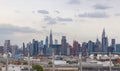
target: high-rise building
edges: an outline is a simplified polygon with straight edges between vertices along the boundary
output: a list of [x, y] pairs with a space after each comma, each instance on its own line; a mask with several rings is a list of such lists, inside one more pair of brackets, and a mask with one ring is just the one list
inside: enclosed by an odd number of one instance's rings
[[18, 52], [18, 46], [16, 45], [12, 45], [11, 49], [12, 47], [12, 55], [14, 58], [16, 54], [17, 56]]
[[88, 52], [94, 52], [94, 41], [93, 43], [90, 39], [90, 41], [88, 41]]
[[72, 53], [74, 56], [78, 55], [77, 51], [79, 44], [75, 39], [73, 42], [73, 46]]
[[95, 47], [95, 52], [102, 52], [101, 43], [97, 37]]
[[116, 52], [116, 46], [115, 39], [112, 39], [111, 42], [111, 46], [114, 52]]
[[0, 54], [3, 55], [4, 51], [4, 46], [0, 46]]
[[49, 47], [48, 36], [46, 36], [45, 42], [45, 46], [48, 48]]
[[83, 42], [82, 45], [81, 51], [83, 56], [87, 56], [88, 50], [87, 46], [88, 48], [88, 44], [85, 42]]
[[50, 46], [53, 45], [53, 41], [52, 34], [52, 30], [50, 30], [50, 45], [49, 43]]
[[11, 51], [11, 47], [10, 40], [5, 40], [4, 47], [4, 53], [12, 52]]
[[24, 56], [26, 51], [25, 50], [25, 43], [23, 41], [23, 54]]
[[34, 39], [33, 39], [32, 43], [33, 51], [33, 56], [36, 55], [38, 55], [38, 41]]
[[66, 41], [66, 36], [62, 36], [61, 45], [62, 45], [61, 48], [61, 55], [67, 55], [67, 41], [66, 43], [67, 39]]
[[105, 29], [103, 29], [102, 38], [102, 52], [107, 52], [108, 46], [108, 39], [105, 35]]
[[120, 44], [116, 44], [116, 52], [120, 52]]
[[52, 53], [54, 50], [52, 49], [55, 49], [51, 46], [53, 46], [53, 41], [52, 34], [52, 30], [50, 30], [50, 38], [49, 42], [50, 40], [49, 45], [49, 52], [50, 54], [48, 55], [52, 55]]
[[46, 54], [44, 55], [50, 55], [50, 51], [49, 47], [48, 36], [46, 36], [45, 43]]

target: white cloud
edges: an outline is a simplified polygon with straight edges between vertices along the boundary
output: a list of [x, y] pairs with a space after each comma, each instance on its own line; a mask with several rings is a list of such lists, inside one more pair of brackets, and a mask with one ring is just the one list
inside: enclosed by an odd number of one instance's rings
[[97, 4], [93, 6], [95, 9], [101, 9], [102, 10], [112, 8], [106, 5], [101, 4]]
[[69, 0], [69, 2], [67, 3], [72, 4], [80, 4], [80, 0]]
[[0, 30], [1, 34], [7, 34], [5, 35], [9, 34], [20, 33], [32, 33], [41, 32], [34, 29], [27, 27], [20, 27], [8, 24], [1, 24], [0, 26]]
[[50, 13], [46, 10], [38, 10], [38, 13], [44, 14], [48, 14]]
[[87, 18], [85, 17], [90, 18], [106, 18], [110, 16], [108, 15], [104, 12], [94, 12], [92, 13], [87, 13], [79, 14], [79, 17], [82, 17]]
[[73, 21], [72, 18], [67, 18], [57, 17], [57, 20], [61, 22], [72, 22]]

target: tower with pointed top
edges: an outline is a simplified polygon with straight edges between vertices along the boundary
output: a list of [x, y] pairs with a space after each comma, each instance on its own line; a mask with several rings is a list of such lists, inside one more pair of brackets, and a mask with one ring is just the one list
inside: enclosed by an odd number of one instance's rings
[[52, 45], [53, 47], [53, 39], [52, 34], [52, 30], [50, 30], [50, 34], [49, 41], [49, 55], [52, 55], [53, 50]]
[[107, 52], [108, 48], [108, 39], [105, 34], [105, 29], [103, 29], [102, 38], [102, 52]]
[[52, 30], [50, 30], [50, 45], [49, 43], [50, 46], [53, 45], [52, 33]]
[[105, 36], [105, 29], [104, 27], [102, 34], [102, 38], [106, 37]]

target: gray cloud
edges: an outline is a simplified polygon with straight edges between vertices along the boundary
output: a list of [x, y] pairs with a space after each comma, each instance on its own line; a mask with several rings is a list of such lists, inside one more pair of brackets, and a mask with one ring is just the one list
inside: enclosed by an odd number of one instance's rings
[[111, 8], [111, 7], [101, 4], [97, 4], [93, 6], [95, 9], [101, 9], [102, 10]]
[[120, 13], [116, 13], [115, 16], [120, 16]]
[[50, 13], [46, 10], [39, 10], [36, 12], [43, 14], [48, 14]]
[[50, 25], [57, 24], [57, 22], [72, 22], [74, 20], [72, 18], [68, 18], [56, 17], [54, 18], [49, 16], [45, 16], [44, 19], [45, 22]]
[[60, 13], [57, 9], [55, 12], [55, 13], [59, 14]]
[[15, 13], [20, 13], [22, 12], [18, 10], [14, 10]]
[[53, 18], [49, 16], [45, 16], [44, 21], [48, 24], [53, 25], [51, 24], [56, 24], [57, 23], [55, 18]]
[[8, 34], [21, 33], [31, 33], [40, 32], [36, 30], [28, 27], [21, 27], [15, 26], [8, 24], [4, 24], [0, 25], [0, 30], [1, 34]]
[[80, 4], [80, 0], [69, 0], [68, 4]]
[[72, 22], [73, 21], [72, 18], [67, 18], [57, 17], [57, 21], [64, 22]]
[[79, 14], [79, 17], [83, 17], [94, 18], [105, 18], [110, 17], [104, 12], [95, 12], [93, 13], [89, 13]]

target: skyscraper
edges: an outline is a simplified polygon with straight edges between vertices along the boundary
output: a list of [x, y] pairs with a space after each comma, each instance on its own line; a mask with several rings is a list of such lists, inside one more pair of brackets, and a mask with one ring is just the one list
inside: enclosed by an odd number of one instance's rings
[[38, 41], [34, 39], [33, 39], [32, 43], [33, 51], [33, 55], [38, 55]]
[[10, 40], [5, 40], [4, 47], [4, 53], [11, 52], [11, 49]]
[[112, 39], [111, 42], [111, 46], [114, 52], [116, 52], [116, 46], [115, 39]]
[[61, 55], [67, 55], [67, 47], [66, 36], [62, 36], [61, 45], [62, 45], [61, 48]]
[[25, 43], [23, 41], [23, 55], [25, 55]]
[[75, 56], [78, 54], [77, 51], [79, 43], [75, 40], [74, 39], [73, 44], [72, 54]]
[[53, 41], [52, 34], [52, 30], [50, 30], [50, 38], [49, 42], [50, 40], [49, 45], [49, 52], [50, 54], [48, 55], [52, 55], [53, 50], [54, 52], [52, 45], [53, 47]]
[[52, 33], [52, 30], [50, 30], [50, 46], [53, 45]]
[[90, 41], [88, 41], [88, 51], [90, 52], [94, 52], [94, 41], [93, 43], [90, 39]]
[[50, 51], [49, 47], [48, 36], [46, 36], [45, 43], [46, 55], [50, 55]]
[[102, 51], [101, 44], [101, 43], [97, 37], [96, 42], [95, 47], [96, 45], [95, 50], [95, 52], [101, 52]]
[[105, 29], [103, 29], [102, 38], [102, 52], [107, 52], [108, 46], [108, 39], [105, 35]]

